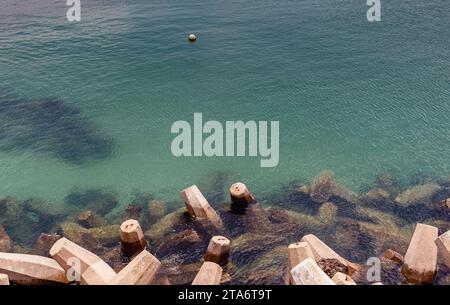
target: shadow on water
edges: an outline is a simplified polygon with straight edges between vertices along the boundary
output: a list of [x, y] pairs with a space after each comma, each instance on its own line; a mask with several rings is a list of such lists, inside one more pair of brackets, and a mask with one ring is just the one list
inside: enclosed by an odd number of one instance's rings
[[0, 103], [0, 149], [6, 151], [27, 150], [46, 154], [72, 164], [79, 165], [94, 160], [102, 159], [111, 155], [113, 151], [113, 141], [96, 128], [93, 123], [89, 121], [75, 108], [56, 98], [49, 98], [29, 100], [13, 98], [1, 98]]

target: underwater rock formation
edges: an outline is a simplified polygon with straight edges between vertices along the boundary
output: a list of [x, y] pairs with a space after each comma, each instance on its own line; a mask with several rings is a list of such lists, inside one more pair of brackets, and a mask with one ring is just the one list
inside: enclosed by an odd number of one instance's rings
[[118, 201], [115, 193], [108, 190], [100, 189], [89, 189], [83, 191], [75, 190], [65, 197], [65, 200], [68, 206], [76, 212], [80, 212], [84, 210], [90, 210], [98, 214], [103, 216], [108, 213], [118, 205]]
[[83, 117], [79, 110], [55, 98], [49, 98], [30, 100], [13, 98], [0, 100], [0, 149], [6, 151], [24, 150], [48, 154], [52, 157], [57, 158], [72, 164], [82, 164], [92, 160], [107, 158], [113, 152], [113, 141], [97, 129], [92, 122]]
[[401, 205], [406, 206], [419, 203], [429, 204], [432, 200], [434, 195], [436, 195], [440, 190], [439, 184], [435, 183], [428, 183], [426, 184], [418, 185], [411, 188], [402, 193], [396, 197], [395, 201]]

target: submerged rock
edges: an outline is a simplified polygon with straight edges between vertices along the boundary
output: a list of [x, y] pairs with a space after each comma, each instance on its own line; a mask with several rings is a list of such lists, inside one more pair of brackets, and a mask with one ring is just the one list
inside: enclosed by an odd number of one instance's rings
[[145, 233], [145, 236], [148, 237], [151, 242], [162, 242], [163, 238], [167, 235], [171, 233], [175, 233], [177, 231], [177, 227], [185, 222], [185, 208], [181, 208], [168, 214], [162, 218], [156, 223], [151, 226]]
[[399, 184], [397, 180], [393, 175], [388, 173], [384, 173], [379, 175], [376, 180], [375, 183], [379, 188], [384, 190], [388, 192], [389, 194], [394, 196], [399, 193], [401, 189]]
[[105, 226], [107, 224], [106, 220], [101, 217], [95, 213], [89, 210], [83, 212], [77, 217], [76, 222], [83, 227], [89, 229], [89, 228]]
[[79, 110], [54, 97], [34, 100], [16, 99], [0, 100], [0, 149], [7, 151], [21, 151], [26, 150], [36, 152], [45, 153], [51, 156], [73, 164], [81, 164], [93, 160], [107, 158], [113, 151], [113, 141], [100, 132], [93, 123], [83, 117]]
[[281, 285], [285, 283], [286, 277], [288, 270], [286, 262], [287, 262], [287, 255], [286, 246], [279, 246], [267, 252], [253, 261], [253, 262], [237, 272], [237, 280], [243, 284], [254, 285]]
[[0, 215], [0, 222], [14, 241], [30, 246], [36, 239], [41, 231], [49, 230], [54, 225], [54, 219], [52, 215], [44, 215], [29, 208], [26, 203], [20, 201], [12, 197], [7, 197], [0, 201], [0, 210], [4, 210]]
[[75, 190], [65, 197], [66, 203], [73, 209], [79, 210], [80, 212], [83, 210], [90, 210], [103, 216], [109, 212], [116, 207], [119, 203], [114, 192], [102, 189], [89, 189], [83, 191]]
[[166, 204], [164, 201], [160, 200], [153, 200], [148, 203], [148, 211], [150, 222], [161, 219], [165, 214], [166, 216], [167, 210]]
[[334, 174], [330, 171], [323, 171], [315, 178], [312, 184], [310, 194], [311, 198], [316, 202], [321, 203], [328, 201], [333, 194], [334, 186], [335, 188], [336, 183], [334, 179]]
[[428, 204], [432, 202], [433, 198], [440, 190], [439, 184], [435, 183], [428, 183], [426, 184], [418, 185], [411, 188], [400, 194], [396, 197], [395, 201], [401, 205], [406, 206], [419, 203]]
[[74, 222], [70, 221], [66, 221], [59, 226], [61, 226], [62, 234], [63, 236], [77, 244], [93, 252], [103, 251], [104, 246], [105, 248], [117, 246], [120, 242], [120, 225], [109, 225], [87, 229]]
[[335, 222], [338, 208], [333, 203], [329, 202], [324, 202], [319, 209], [319, 213], [318, 216], [321, 221], [325, 223], [331, 224]]
[[144, 216], [144, 209], [142, 206], [138, 205], [137, 205], [132, 204], [128, 205], [124, 212], [122, 217], [122, 221], [124, 221], [128, 219], [133, 219], [137, 220], [140, 224], [145, 225], [146, 222]]
[[60, 235], [56, 234], [54, 234], [42, 233], [39, 237], [34, 246], [33, 253], [37, 255], [45, 256], [49, 256], [49, 253], [51, 248], [61, 237]]
[[366, 198], [367, 200], [376, 201], [384, 201], [389, 199], [390, 195], [386, 190], [379, 188], [375, 188], [366, 193]]
[[157, 256], [162, 258], [175, 253], [179, 255], [184, 264], [193, 263], [201, 259], [206, 248], [207, 243], [201, 240], [202, 239], [196, 231], [192, 229], [188, 229], [181, 232], [170, 235], [165, 237], [164, 242], [157, 248], [156, 253]]

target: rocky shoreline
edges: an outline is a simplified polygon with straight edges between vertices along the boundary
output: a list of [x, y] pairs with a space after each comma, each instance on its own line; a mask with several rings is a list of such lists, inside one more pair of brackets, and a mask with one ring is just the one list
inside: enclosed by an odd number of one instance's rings
[[[373, 188], [359, 195], [336, 182], [331, 172], [326, 171], [319, 174], [310, 185], [296, 183], [258, 201], [243, 184], [232, 184], [229, 199], [219, 203], [214, 191], [205, 190], [206, 200], [200, 190], [194, 186], [183, 191], [182, 198], [186, 206], [180, 201], [177, 208], [147, 194], [141, 194], [114, 219], [106, 215], [119, 203], [114, 197], [99, 191], [90, 191], [73, 195], [78, 199], [82, 198], [83, 205], [73, 205], [71, 210], [59, 213], [42, 210], [39, 200], [20, 201], [8, 196], [0, 202], [0, 273], [7, 273], [12, 284], [28, 284], [37, 282], [17, 275], [19, 270], [6, 270], [3, 263], [15, 257], [3, 257], [4, 253], [30, 254], [52, 260], [51, 249], [63, 239], [93, 254], [118, 274], [138, 258], [154, 267], [153, 258], [161, 265], [149, 284], [191, 284], [203, 272], [220, 273], [220, 284], [302, 284], [301, 276], [305, 272], [315, 274], [317, 279], [340, 284], [374, 284], [366, 278], [371, 266], [366, 263], [371, 258], [378, 258], [381, 265], [381, 283], [394, 285], [411, 283], [450, 284], [450, 269], [448, 263], [448, 237], [450, 214], [450, 181], [422, 181], [404, 190], [391, 175], [380, 175]], [[121, 223], [134, 219], [141, 229], [146, 251], [125, 252]], [[209, 261], [207, 253], [213, 237], [222, 236], [230, 241], [228, 258], [217, 266], [203, 263], [205, 258]], [[418, 261], [427, 261], [429, 272], [422, 277], [415, 274]], [[64, 263], [56, 259], [59, 265], [65, 269]], [[123, 278], [118, 283], [127, 283]], [[347, 262], [351, 264], [351, 273]]]

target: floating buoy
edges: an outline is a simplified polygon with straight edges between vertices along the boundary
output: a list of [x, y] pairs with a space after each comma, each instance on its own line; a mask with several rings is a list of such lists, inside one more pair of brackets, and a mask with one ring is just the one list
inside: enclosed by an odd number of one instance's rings
[[196, 41], [196, 39], [197, 39], [195, 34], [194, 33], [190, 33], [188, 37], [190, 42]]

